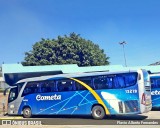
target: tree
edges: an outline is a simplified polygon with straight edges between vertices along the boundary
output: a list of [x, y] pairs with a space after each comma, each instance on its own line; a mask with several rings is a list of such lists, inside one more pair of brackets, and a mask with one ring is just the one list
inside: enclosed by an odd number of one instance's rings
[[27, 66], [40, 65], [62, 64], [77, 64], [80, 66], [90, 66], [107, 65], [109, 64], [109, 60], [108, 62], [109, 57], [106, 57], [106, 54], [104, 54], [104, 50], [99, 48], [99, 46], [98, 45], [93, 43], [92, 41], [83, 39], [80, 35], [73, 33], [72, 33], [68, 36], [65, 35], [64, 37], [60, 36], [59, 35], [57, 39], [51, 39], [53, 40], [47, 39], [42, 39], [41, 41], [37, 42], [33, 45], [33, 49], [30, 51], [25, 53], [24, 63], [23, 61], [22, 64]]
[[152, 66], [160, 65], [160, 61], [156, 62], [149, 65]]

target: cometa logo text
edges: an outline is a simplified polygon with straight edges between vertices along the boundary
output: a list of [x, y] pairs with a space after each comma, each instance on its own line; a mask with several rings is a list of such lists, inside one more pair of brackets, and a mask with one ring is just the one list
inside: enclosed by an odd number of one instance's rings
[[37, 101], [43, 100], [41, 101], [46, 100], [61, 100], [61, 95], [55, 95], [57, 94], [49, 96], [45, 96], [37, 95], [36, 98]]
[[155, 91], [151, 91], [151, 95], [160, 95], [160, 91], [156, 90]]

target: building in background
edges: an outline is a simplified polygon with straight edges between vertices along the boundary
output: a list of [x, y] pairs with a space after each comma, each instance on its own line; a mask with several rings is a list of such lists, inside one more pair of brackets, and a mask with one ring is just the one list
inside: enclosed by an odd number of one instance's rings
[[2, 68], [0, 66], [0, 89], [4, 90], [4, 89], [8, 87], [8, 86], [5, 82], [3, 77], [2, 76]]

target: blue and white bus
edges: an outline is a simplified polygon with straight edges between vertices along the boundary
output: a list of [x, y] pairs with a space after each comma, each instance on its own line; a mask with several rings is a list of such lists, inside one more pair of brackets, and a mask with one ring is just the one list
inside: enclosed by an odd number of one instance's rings
[[102, 119], [106, 115], [129, 114], [136, 114], [145, 113], [150, 111], [152, 107], [151, 100], [151, 89], [149, 75], [146, 70], [137, 70], [133, 71], [111, 72], [94, 72], [86, 73], [64, 74], [54, 75], [28, 78], [18, 81], [10, 90], [8, 101], [8, 115], [22, 115], [26, 118], [29, 118], [33, 115], [92, 115], [96, 119]]
[[160, 73], [156, 73], [158, 74], [150, 74], [151, 86], [151, 91], [152, 103], [152, 107], [155, 108], [160, 108]]

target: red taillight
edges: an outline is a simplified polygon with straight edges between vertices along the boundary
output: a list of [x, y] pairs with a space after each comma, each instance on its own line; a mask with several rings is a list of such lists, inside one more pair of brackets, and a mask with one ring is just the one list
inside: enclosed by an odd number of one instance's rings
[[146, 105], [146, 100], [145, 93], [143, 93], [142, 96], [141, 104]]

